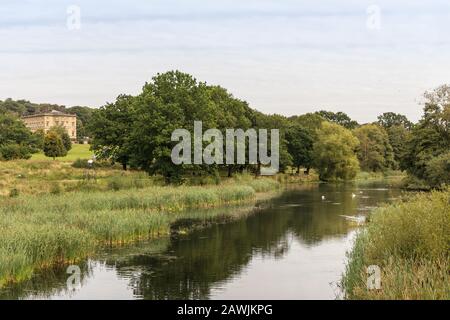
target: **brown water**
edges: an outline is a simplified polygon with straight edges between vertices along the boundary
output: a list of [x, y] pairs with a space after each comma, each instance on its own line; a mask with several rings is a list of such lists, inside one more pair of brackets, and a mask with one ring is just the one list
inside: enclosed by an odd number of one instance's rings
[[[169, 237], [124, 248], [105, 250], [92, 259], [81, 264], [81, 284], [73, 288], [68, 286], [66, 269], [42, 272], [29, 281], [3, 289], [0, 293], [1, 299], [40, 299], [44, 298], [59, 299], [336, 299], [340, 294], [338, 283], [345, 268], [345, 252], [350, 249], [357, 230], [355, 223], [341, 216], [365, 216], [370, 210], [384, 202], [390, 202], [400, 195], [400, 190], [387, 188], [385, 183], [358, 185], [313, 185], [286, 190], [278, 197], [265, 204], [253, 214], [233, 222], [213, 225], [193, 232], [184, 236]], [[219, 210], [238, 210], [236, 207]]]

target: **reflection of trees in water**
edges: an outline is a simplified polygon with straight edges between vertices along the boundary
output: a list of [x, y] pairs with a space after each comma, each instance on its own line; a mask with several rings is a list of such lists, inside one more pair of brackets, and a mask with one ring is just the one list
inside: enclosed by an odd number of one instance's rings
[[[366, 190], [363, 194], [369, 198], [357, 197], [353, 200], [351, 195], [355, 187], [351, 185], [320, 185], [288, 190], [280, 197], [271, 201], [262, 211], [247, 218], [224, 224], [215, 224], [187, 235], [171, 239], [167, 238], [111, 250], [99, 255], [99, 259], [116, 268], [119, 277], [129, 279], [129, 286], [133, 288], [135, 295], [147, 299], [197, 299], [208, 298], [212, 286], [239, 274], [255, 254], [266, 257], [278, 259], [283, 257], [288, 251], [293, 238], [309, 246], [313, 246], [328, 238], [345, 235], [349, 230], [348, 222], [340, 216], [357, 214], [357, 207], [366, 206], [376, 206], [380, 202], [398, 195], [397, 191]], [[17, 286], [8, 296], [19, 297], [24, 295], [24, 289], [37, 292], [44, 297], [64, 291], [68, 274], [55, 272], [46, 276], [51, 278], [41, 277]], [[206, 218], [213, 215], [204, 214], [200, 212], [197, 216]], [[321, 201], [321, 195], [326, 195], [326, 201]], [[90, 273], [83, 270], [83, 278]], [[234, 208], [217, 210], [239, 210]]]
[[[292, 234], [306, 245], [316, 245], [324, 239], [346, 235], [350, 228], [348, 222], [339, 215], [356, 215], [358, 203], [364, 206], [374, 205], [391, 196], [390, 192], [370, 191], [364, 192], [369, 198], [352, 199], [353, 186], [334, 185], [323, 185], [304, 192], [296, 190], [286, 191], [283, 196], [272, 201], [270, 207], [259, 213], [238, 221], [222, 225], [215, 225], [192, 234], [186, 239], [181, 238], [172, 241], [166, 252], [167, 256], [136, 256], [126, 262], [126, 266], [137, 266], [148, 271], [141, 274], [135, 293], [141, 295], [146, 299], [199, 299], [208, 298], [212, 286], [228, 279], [239, 273], [249, 262], [254, 254], [279, 258], [288, 252]], [[326, 194], [327, 202], [320, 201], [322, 194]], [[119, 274], [122, 269], [120, 265], [118, 269]]]

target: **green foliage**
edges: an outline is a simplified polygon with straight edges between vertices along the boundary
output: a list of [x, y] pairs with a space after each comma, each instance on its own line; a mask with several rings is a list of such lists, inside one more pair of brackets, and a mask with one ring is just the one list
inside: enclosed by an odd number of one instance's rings
[[92, 117], [89, 122], [88, 129], [94, 138], [92, 142], [92, 148], [99, 159], [106, 159], [121, 163], [125, 170], [130, 160], [131, 147], [130, 140], [132, 131], [135, 124], [134, 120], [135, 114], [134, 109], [134, 105], [135, 98], [127, 95], [120, 95], [117, 99], [115, 103], [110, 103], [93, 112]]
[[[450, 150], [450, 86], [443, 85], [431, 92], [425, 94], [426, 101], [424, 109], [424, 115], [418, 124], [412, 130], [410, 138], [407, 142], [407, 150], [401, 164], [403, 169], [407, 170], [411, 174], [426, 181], [433, 186], [436, 182], [435, 175], [431, 172], [435, 169], [431, 169], [430, 164], [433, 161], [432, 167], [436, 168], [439, 167], [438, 162], [443, 161], [442, 159], [436, 162], [432, 160]], [[449, 183], [450, 181], [441, 179], [440, 183]]]
[[67, 155], [67, 152], [64, 146], [63, 142], [61, 138], [57, 133], [53, 131], [49, 131], [46, 135], [44, 141], [44, 153], [47, 157], [51, 157], [54, 159], [57, 157], [63, 157]]
[[406, 129], [411, 129], [413, 125], [412, 122], [409, 121], [406, 116], [399, 114], [398, 114], [391, 112], [386, 112], [379, 116], [378, 117], [378, 124], [383, 127], [383, 128], [388, 129], [395, 126], [401, 126]]
[[355, 121], [351, 119], [348, 115], [342, 112], [336, 112], [336, 113], [329, 111], [325, 111], [323, 110], [315, 113], [319, 115], [326, 120], [340, 125], [348, 129], [354, 129], [360, 125]]
[[408, 150], [407, 147], [407, 143], [411, 138], [411, 131], [407, 129], [402, 125], [394, 125], [386, 129], [389, 138], [389, 142], [392, 148], [394, 158], [393, 169], [399, 169], [405, 158], [405, 156]]
[[358, 158], [360, 162], [361, 169], [365, 171], [374, 171], [372, 172], [383, 171], [394, 166], [394, 158], [392, 148], [390, 144], [388, 135], [382, 127], [374, 124], [366, 124], [354, 130], [354, 135], [359, 139], [359, 145], [357, 151]]
[[67, 152], [71, 150], [72, 146], [71, 140], [69, 135], [67, 131], [64, 127], [60, 126], [55, 126], [51, 128], [50, 129], [49, 131], [56, 133], [61, 139], [65, 149]]
[[313, 165], [313, 139], [309, 130], [306, 129], [300, 125], [295, 123], [287, 129], [286, 136], [288, 152], [292, 155], [292, 162], [295, 167], [299, 169], [302, 167], [307, 169], [308, 172]]
[[0, 114], [0, 160], [27, 159], [31, 157], [31, 153], [33, 150], [34, 143], [32, 135], [29, 129], [26, 128], [22, 121], [21, 121], [16, 117], [10, 114]]
[[331, 180], [338, 179], [349, 180], [355, 177], [359, 169], [358, 159], [355, 154], [355, 150], [359, 143], [357, 138], [353, 135], [351, 131], [339, 125], [327, 122], [323, 122], [321, 128], [317, 133], [317, 140], [314, 142], [313, 153], [314, 162], [319, 174], [321, 180]]
[[[442, 192], [434, 192], [426, 194], [419, 194], [408, 200], [377, 209], [371, 214], [370, 221], [366, 229], [358, 235], [353, 249], [349, 256], [349, 261], [342, 283], [347, 298], [352, 299], [450, 299], [449, 275], [448, 271], [450, 267], [450, 206], [449, 202], [450, 190]], [[382, 290], [368, 290], [366, 285], [367, 281], [366, 268], [370, 265], [377, 265], [381, 268]]]
[[45, 133], [43, 129], [39, 129], [32, 134], [32, 138], [34, 142], [34, 146], [35, 146], [37, 150], [43, 150], [44, 146]]
[[29, 147], [17, 144], [8, 144], [4, 145], [0, 145], [0, 160], [7, 160], [23, 159], [27, 159], [31, 158], [30, 149]]
[[444, 186], [445, 184], [450, 185], [450, 151], [449, 151], [431, 159], [428, 163], [426, 167], [425, 173], [426, 177], [425, 178], [429, 185], [433, 187], [438, 188]]

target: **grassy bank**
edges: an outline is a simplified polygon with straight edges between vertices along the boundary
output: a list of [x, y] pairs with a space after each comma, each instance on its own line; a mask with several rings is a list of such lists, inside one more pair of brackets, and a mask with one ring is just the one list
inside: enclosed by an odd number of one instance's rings
[[22, 195], [0, 199], [0, 286], [12, 281], [19, 281], [30, 278], [35, 270], [59, 264], [74, 262], [90, 255], [100, 246], [124, 243], [136, 240], [153, 238], [169, 233], [172, 224], [181, 219], [193, 219], [206, 221], [216, 219], [221, 211], [196, 211], [187, 209], [209, 208], [246, 202], [254, 200], [257, 194], [271, 191], [279, 187], [279, 183], [269, 178], [254, 179], [249, 177], [240, 177], [238, 181], [229, 181], [217, 186], [186, 186], [174, 187], [148, 186], [132, 187], [121, 190], [99, 191], [91, 190], [28, 196]]
[[[446, 191], [415, 195], [404, 201], [381, 208], [372, 213], [368, 225], [357, 237], [353, 250], [349, 255], [349, 259], [345, 274], [342, 281], [343, 288], [348, 299], [450, 299], [450, 189]], [[368, 290], [366, 268], [370, 265], [378, 265], [381, 270], [381, 290]]]

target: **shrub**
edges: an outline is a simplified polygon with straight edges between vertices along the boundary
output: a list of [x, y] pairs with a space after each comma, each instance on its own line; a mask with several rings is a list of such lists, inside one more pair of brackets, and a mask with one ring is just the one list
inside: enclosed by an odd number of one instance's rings
[[8, 144], [0, 146], [0, 160], [8, 160], [23, 159], [27, 159], [31, 158], [31, 155], [30, 150], [28, 147], [17, 144]]
[[426, 181], [433, 187], [440, 187], [446, 184], [450, 184], [450, 151], [439, 156], [432, 158], [429, 162], [426, 167]]
[[[347, 298], [354, 299], [450, 299], [450, 293], [449, 276], [448, 271], [450, 267], [450, 188], [443, 192], [434, 191], [428, 194], [419, 194], [408, 200], [377, 209], [371, 216], [370, 221], [365, 230], [358, 235], [353, 249], [350, 254], [345, 274], [342, 283]], [[381, 268], [382, 290], [368, 290], [366, 286], [367, 275], [366, 268], [370, 265], [376, 265]]]

